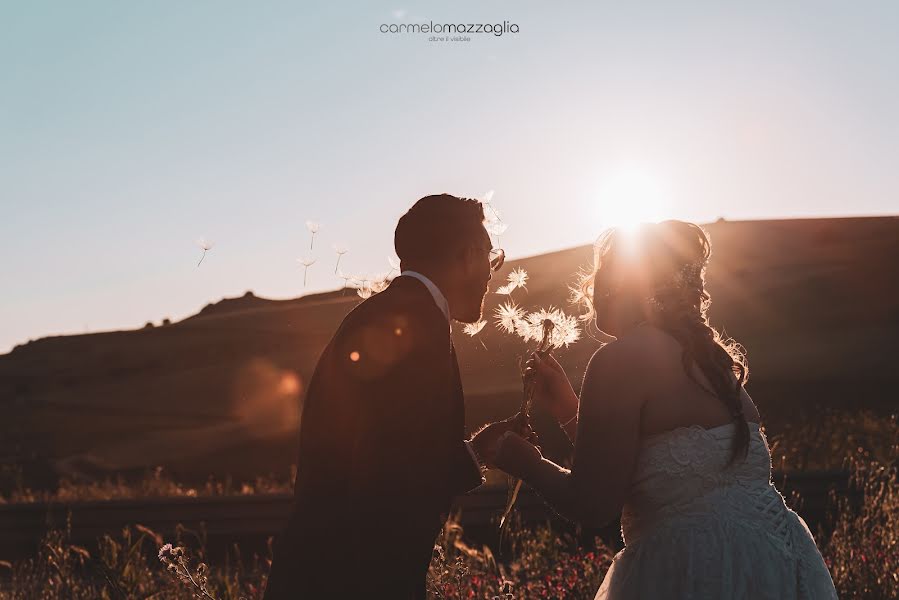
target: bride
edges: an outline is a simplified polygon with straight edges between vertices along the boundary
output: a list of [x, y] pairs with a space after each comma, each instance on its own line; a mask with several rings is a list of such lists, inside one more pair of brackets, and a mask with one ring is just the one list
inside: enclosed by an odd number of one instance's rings
[[550, 356], [531, 355], [527, 372], [537, 386], [535, 400], [553, 412], [575, 445], [571, 471], [543, 458], [538, 448], [512, 433], [506, 434], [496, 451], [495, 464], [509, 473], [523, 479], [562, 515], [591, 526], [601, 526], [620, 516], [625, 547], [616, 557], [597, 594], [596, 599], [667, 598], [762, 599], [836, 599], [834, 585], [805, 522], [789, 509], [771, 482], [771, 459], [756, 407], [743, 386], [749, 371], [740, 347], [709, 326], [707, 316], [710, 298], [704, 287], [704, 271], [710, 255], [710, 239], [698, 225], [677, 221], [643, 225], [632, 233], [614, 229], [604, 232], [595, 246], [595, 270], [583, 283], [589, 318], [616, 340], [598, 349], [588, 364], [579, 400], [560, 365]]

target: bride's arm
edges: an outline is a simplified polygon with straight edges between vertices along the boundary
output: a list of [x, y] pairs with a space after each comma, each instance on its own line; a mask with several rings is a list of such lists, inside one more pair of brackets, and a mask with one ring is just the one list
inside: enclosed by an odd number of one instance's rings
[[537, 449], [517, 436], [506, 437], [497, 452], [496, 462], [504, 470], [523, 479], [559, 513], [573, 520], [595, 526], [604, 525], [618, 516], [631, 482], [639, 443], [639, 427], [643, 393], [640, 377], [633, 377], [640, 364], [630, 346], [615, 342], [594, 354], [587, 369], [582, 390], [574, 440], [574, 461], [570, 471], [542, 457]]

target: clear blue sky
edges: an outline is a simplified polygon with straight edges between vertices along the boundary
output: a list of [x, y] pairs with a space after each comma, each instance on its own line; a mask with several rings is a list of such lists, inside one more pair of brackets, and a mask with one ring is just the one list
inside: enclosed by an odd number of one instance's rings
[[[0, 353], [25, 340], [51, 334], [138, 327], [148, 320], [181, 319], [213, 300], [250, 290], [277, 299], [342, 285], [333, 275], [335, 241], [351, 247], [342, 264], [355, 272], [386, 272], [396, 218], [416, 199], [431, 192], [478, 196], [491, 189], [509, 227], [501, 242], [513, 258], [586, 243], [616, 219], [677, 217], [697, 220], [896, 213], [899, 145], [899, 4], [892, 2], [637, 3], [470, 2], [61, 2], [0, 2]], [[475, 35], [470, 42], [429, 43], [423, 34], [381, 34], [380, 24], [422, 22], [517, 23], [519, 34]], [[322, 222], [305, 291], [296, 258], [308, 253], [307, 218]], [[202, 265], [195, 241], [202, 235], [216, 242]]]

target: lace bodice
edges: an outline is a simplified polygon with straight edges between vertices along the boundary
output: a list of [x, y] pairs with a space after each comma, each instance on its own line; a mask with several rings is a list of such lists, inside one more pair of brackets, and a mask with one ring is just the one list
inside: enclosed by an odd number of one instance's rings
[[755, 525], [764, 520], [784, 545], [789, 543], [785, 525], [787, 515], [783, 499], [771, 482], [771, 460], [767, 440], [757, 424], [750, 423], [750, 440], [746, 458], [728, 465], [735, 428], [734, 423], [708, 429], [697, 426], [681, 427], [643, 440], [630, 493], [622, 512], [622, 535], [627, 543], [634, 542], [650, 529], [662, 526], [672, 519], [723, 517]]

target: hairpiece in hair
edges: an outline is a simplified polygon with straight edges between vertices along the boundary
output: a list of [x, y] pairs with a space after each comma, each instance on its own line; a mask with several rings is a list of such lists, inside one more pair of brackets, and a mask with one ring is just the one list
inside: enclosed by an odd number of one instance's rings
[[665, 309], [665, 298], [673, 291], [687, 289], [701, 289], [702, 285], [701, 275], [705, 265], [701, 262], [693, 262], [685, 264], [668, 280], [657, 286], [654, 294], [648, 298], [649, 303], [656, 309], [661, 310]]

